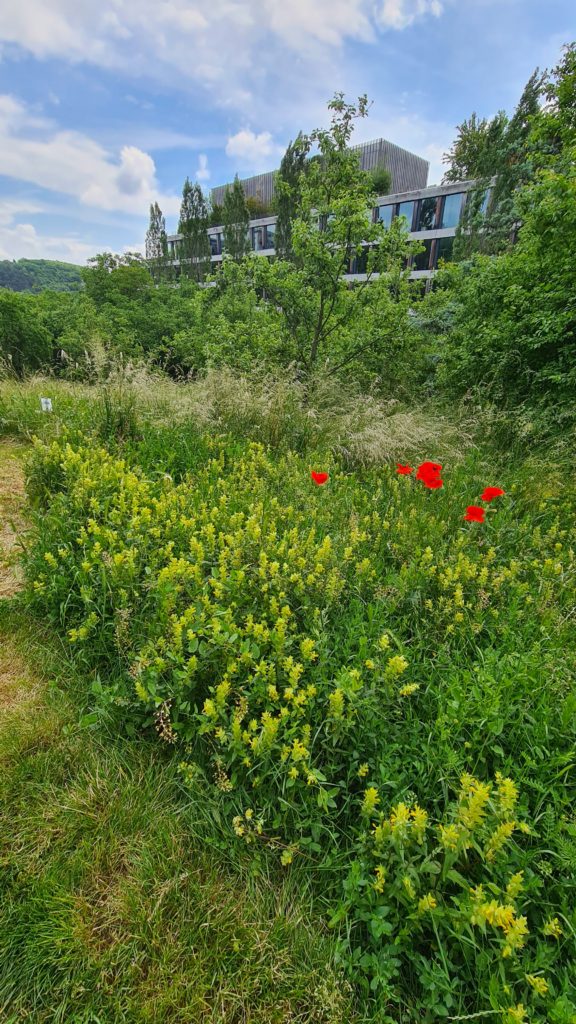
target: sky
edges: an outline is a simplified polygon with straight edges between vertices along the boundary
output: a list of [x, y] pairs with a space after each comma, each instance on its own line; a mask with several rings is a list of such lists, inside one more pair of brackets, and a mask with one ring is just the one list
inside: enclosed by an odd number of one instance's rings
[[474, 111], [489, 118], [501, 109], [511, 113], [531, 72], [556, 65], [563, 44], [576, 38], [576, 13], [572, 0], [209, 0], [13, 0], [0, 0], [0, 259], [47, 258], [82, 264], [98, 252], [143, 251], [150, 203], [158, 200], [169, 232], [176, 230], [182, 185], [187, 176], [205, 189], [277, 167], [288, 142], [299, 133], [329, 124], [326, 103], [338, 90], [351, 102], [366, 92], [371, 102], [369, 117], [357, 123], [353, 143], [382, 137], [424, 157], [430, 164], [428, 184], [439, 183], [443, 174], [442, 155], [450, 148], [458, 125]]

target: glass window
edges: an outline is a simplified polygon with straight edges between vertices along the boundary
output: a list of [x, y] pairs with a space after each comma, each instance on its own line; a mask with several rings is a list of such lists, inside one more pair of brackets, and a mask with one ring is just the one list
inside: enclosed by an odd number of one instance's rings
[[463, 193], [455, 193], [457, 194], [446, 195], [444, 199], [441, 220], [439, 227], [444, 228], [456, 227], [459, 222], [464, 195]]
[[421, 243], [425, 246], [424, 251], [413, 257], [412, 265], [411, 269], [420, 271], [429, 269], [432, 241], [431, 239], [427, 239]]
[[394, 208], [392, 204], [376, 207], [376, 220], [384, 224], [385, 228], [390, 228], [392, 220], [393, 210]]
[[266, 225], [266, 246], [268, 249], [275, 248], [275, 239], [276, 223]]
[[437, 203], [437, 197], [423, 198], [419, 204], [416, 226], [415, 230], [420, 231], [432, 230], [435, 226]]
[[253, 250], [257, 252], [263, 250], [265, 247], [265, 227], [256, 227], [252, 229], [252, 246]]
[[222, 236], [221, 232], [216, 234], [211, 234], [209, 237], [210, 241], [211, 255], [220, 255], [222, 251]]
[[440, 259], [446, 260], [447, 262], [452, 260], [453, 247], [454, 243], [454, 236], [437, 239], [436, 246], [436, 257], [435, 261], [437, 266]]
[[365, 274], [367, 271], [367, 258], [368, 254], [367, 249], [363, 249], [361, 253], [353, 258], [350, 263], [349, 273], [354, 274]]
[[485, 192], [482, 202], [480, 206], [480, 212], [483, 216], [486, 213], [490, 199], [491, 192], [491, 188], [487, 188]]
[[412, 225], [415, 202], [413, 201], [406, 201], [398, 205], [397, 217], [405, 216], [408, 223], [408, 231], [412, 231]]

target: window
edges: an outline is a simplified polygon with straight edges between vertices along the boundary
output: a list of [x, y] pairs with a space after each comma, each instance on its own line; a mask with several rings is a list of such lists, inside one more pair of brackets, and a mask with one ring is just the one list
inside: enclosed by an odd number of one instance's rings
[[413, 201], [406, 201], [398, 205], [397, 217], [401, 217], [403, 216], [406, 218], [408, 231], [412, 231], [412, 225], [415, 202]]
[[419, 204], [416, 226], [415, 230], [420, 231], [432, 230], [435, 226], [436, 219], [437, 197], [423, 198]]
[[266, 225], [266, 248], [270, 249], [275, 247], [275, 239], [276, 223]]
[[455, 193], [457, 194], [445, 195], [444, 200], [440, 226], [438, 227], [445, 228], [456, 227], [459, 222], [464, 195], [463, 193]]
[[413, 257], [411, 269], [420, 271], [429, 269], [432, 244], [432, 239], [427, 239], [419, 244], [424, 244], [424, 251], [419, 253]]
[[376, 207], [376, 221], [383, 223], [386, 228], [390, 228], [392, 220], [393, 210], [394, 208], [392, 204]]
[[253, 250], [257, 252], [263, 250], [265, 247], [265, 227], [256, 227], [252, 229], [252, 246]]
[[222, 233], [217, 234], [211, 234], [209, 237], [210, 241], [211, 255], [213, 256], [222, 254]]
[[447, 261], [451, 261], [452, 257], [454, 241], [454, 236], [450, 237], [437, 239], [436, 248], [436, 265], [438, 265], [439, 260], [442, 259]]
[[485, 215], [487, 210], [490, 199], [491, 193], [491, 188], [487, 188], [485, 192], [480, 207], [480, 214]]
[[350, 263], [349, 273], [354, 274], [367, 274], [367, 259], [368, 253], [366, 248], [363, 248], [362, 252], [357, 256], [353, 257]]

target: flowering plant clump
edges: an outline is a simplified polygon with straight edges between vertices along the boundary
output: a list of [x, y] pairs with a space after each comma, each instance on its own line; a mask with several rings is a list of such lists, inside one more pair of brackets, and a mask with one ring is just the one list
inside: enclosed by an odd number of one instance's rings
[[[329, 490], [312, 488], [308, 464], [294, 453], [273, 456], [260, 444], [205, 437], [194, 470], [173, 481], [155, 455], [146, 466], [83, 441], [70, 444], [64, 439], [36, 445], [29, 469], [28, 490], [39, 509], [26, 563], [29, 601], [64, 630], [73, 655], [98, 679], [93, 691], [121, 716], [128, 731], [146, 730], [176, 752], [183, 782], [217, 808], [232, 841], [270, 852], [281, 869], [321, 865], [335, 900], [345, 873], [345, 898], [334, 921], [347, 919], [348, 944], [341, 953], [353, 975], [398, 1010], [408, 990], [413, 1019], [432, 1019], [490, 1008], [505, 1016], [522, 1005], [538, 1023], [538, 1001], [568, 999], [557, 970], [568, 931], [558, 900], [539, 910], [541, 880], [525, 849], [534, 835], [518, 810], [518, 793], [507, 766], [521, 747], [525, 721], [540, 722], [540, 695], [556, 685], [555, 720], [571, 721], [565, 681], [556, 679], [543, 637], [567, 642], [574, 563], [566, 517], [544, 505], [537, 520], [517, 517], [516, 534], [504, 530], [486, 547], [478, 532], [463, 529], [460, 508], [451, 509], [448, 488], [431, 498], [424, 480], [439, 481], [440, 464], [419, 478], [425, 487], [410, 486], [394, 468], [354, 476], [331, 464]], [[447, 780], [461, 778], [456, 801], [446, 801]], [[499, 651], [512, 633], [523, 638], [504, 658]], [[567, 758], [549, 766], [557, 774], [570, 762]]]

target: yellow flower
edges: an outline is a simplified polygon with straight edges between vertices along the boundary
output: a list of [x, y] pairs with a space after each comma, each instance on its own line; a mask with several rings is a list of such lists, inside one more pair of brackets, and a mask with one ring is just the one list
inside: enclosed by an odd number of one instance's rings
[[497, 790], [501, 812], [508, 815], [512, 813], [516, 804], [518, 797], [518, 791], [514, 782], [509, 778], [504, 778], [500, 772], [496, 772]]
[[446, 825], [448, 826], [439, 825], [438, 828], [440, 835], [440, 844], [446, 849], [456, 850], [462, 834], [458, 826], [453, 824]]
[[549, 985], [543, 977], [531, 975], [525, 975], [526, 980], [539, 995], [543, 996], [549, 991]]
[[547, 937], [560, 938], [564, 935], [557, 916], [546, 921], [542, 929], [542, 933]]
[[358, 775], [361, 779], [367, 776], [369, 772], [369, 765], [367, 763], [361, 764], [358, 769]]
[[519, 895], [523, 887], [523, 872], [521, 871], [513, 875], [512, 875], [507, 885], [506, 890], [509, 897], [513, 899]]
[[411, 880], [408, 876], [403, 876], [402, 883], [404, 888], [408, 895], [411, 899], [415, 899], [416, 893], [413, 884]]
[[370, 787], [365, 790], [362, 808], [362, 813], [369, 815], [374, 811], [380, 800], [378, 790], [374, 787]]
[[516, 826], [515, 821], [504, 822], [499, 825], [489, 839], [485, 846], [484, 851], [486, 859], [489, 862], [495, 859], [496, 855], [510, 838]]
[[414, 830], [417, 839], [419, 843], [423, 842], [428, 819], [427, 812], [416, 804], [412, 809], [410, 813], [412, 818]]
[[390, 824], [393, 832], [397, 831], [401, 832], [405, 831], [410, 822], [410, 810], [408, 806], [401, 802], [395, 807], [393, 807], [390, 816]]
[[382, 893], [384, 889], [385, 883], [385, 871], [382, 865], [379, 865], [375, 868], [376, 880], [373, 884], [374, 890], [378, 893]]
[[340, 719], [343, 717], [344, 711], [344, 695], [341, 689], [337, 689], [329, 694], [329, 708], [330, 714], [333, 718]]
[[390, 640], [387, 634], [383, 634], [379, 639], [377, 644], [380, 650], [383, 651], [387, 650], [390, 646]]
[[398, 692], [399, 696], [403, 697], [412, 695], [420, 689], [420, 685], [415, 683], [407, 684], [400, 688]]
[[432, 893], [428, 893], [418, 901], [418, 912], [421, 914], [431, 911], [437, 906], [437, 902], [435, 898]]
[[517, 1004], [517, 1007], [510, 1007], [507, 1012], [507, 1021], [511, 1024], [525, 1024], [526, 1020], [526, 1008], [521, 1004]]
[[284, 850], [281, 855], [281, 863], [283, 866], [287, 866], [291, 864], [293, 859], [293, 853], [289, 850]]

